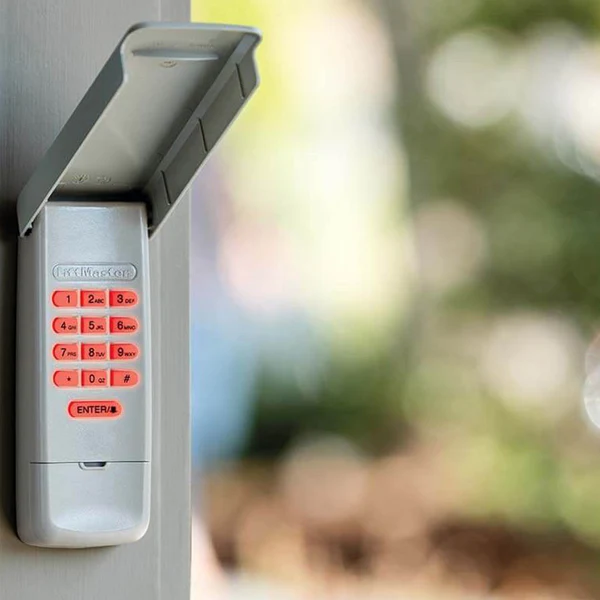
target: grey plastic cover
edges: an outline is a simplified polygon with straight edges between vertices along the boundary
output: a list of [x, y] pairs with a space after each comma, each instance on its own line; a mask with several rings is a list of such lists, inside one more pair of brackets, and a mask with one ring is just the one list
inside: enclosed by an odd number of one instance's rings
[[19, 195], [17, 207], [20, 236], [25, 235], [42, 207], [52, 196], [72, 200], [79, 196], [86, 198], [124, 200], [135, 191], [141, 193], [150, 204], [150, 233], [155, 232], [186, 189], [196, 173], [258, 85], [254, 51], [260, 41], [260, 33], [253, 28], [221, 25], [156, 23], [135, 25], [125, 35]]

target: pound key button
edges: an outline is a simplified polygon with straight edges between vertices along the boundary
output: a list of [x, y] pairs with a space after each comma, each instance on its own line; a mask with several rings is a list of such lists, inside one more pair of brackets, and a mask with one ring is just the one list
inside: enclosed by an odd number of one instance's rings
[[128, 370], [111, 370], [111, 386], [116, 387], [131, 387], [137, 385], [139, 381], [139, 376], [136, 371]]

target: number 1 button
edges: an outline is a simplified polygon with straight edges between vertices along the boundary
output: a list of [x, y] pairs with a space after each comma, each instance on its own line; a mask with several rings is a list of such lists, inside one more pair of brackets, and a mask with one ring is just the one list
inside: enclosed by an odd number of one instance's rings
[[57, 290], [53, 292], [52, 297], [52, 302], [55, 307], [64, 308], [70, 308], [77, 307], [78, 303], [78, 291], [74, 289], [69, 290]]

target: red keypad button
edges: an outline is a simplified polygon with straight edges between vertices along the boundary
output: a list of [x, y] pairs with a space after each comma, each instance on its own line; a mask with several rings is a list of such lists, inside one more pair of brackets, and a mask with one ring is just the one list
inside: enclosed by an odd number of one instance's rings
[[93, 307], [105, 307], [107, 303], [106, 290], [81, 290], [81, 306], [86, 308]]
[[79, 383], [79, 374], [77, 370], [59, 370], [55, 371], [54, 370], [53, 379], [54, 384], [58, 387], [78, 387]]
[[53, 331], [58, 334], [74, 334], [78, 333], [78, 317], [58, 317], [53, 320], [52, 325]]
[[83, 334], [96, 334], [94, 335], [105, 334], [107, 331], [107, 321], [105, 317], [81, 317], [81, 330]]
[[139, 376], [137, 372], [132, 370], [111, 370], [111, 386], [118, 387], [131, 387], [137, 385], [139, 381]]
[[82, 383], [83, 387], [106, 387], [108, 384], [108, 378], [106, 370], [82, 370]]
[[74, 289], [70, 289], [68, 290], [57, 290], [53, 292], [52, 297], [52, 303], [55, 307], [64, 308], [73, 308], [78, 306], [78, 291]]
[[55, 359], [61, 361], [73, 361], [79, 359], [79, 348], [77, 343], [73, 343], [69, 344], [58, 344], [54, 345], [52, 353]]
[[133, 360], [137, 358], [139, 354], [139, 349], [135, 344], [123, 343], [112, 343], [110, 346], [110, 360]]
[[81, 354], [83, 360], [96, 361], [106, 360], [107, 356], [107, 345], [103, 343], [94, 344], [90, 343], [91, 344], [84, 343], [82, 346], [82, 350]]
[[138, 322], [135, 318], [131, 317], [110, 317], [110, 332], [117, 334], [131, 334], [137, 332], [139, 326]]
[[138, 304], [138, 296], [136, 292], [132, 290], [111, 289], [109, 293], [109, 303], [111, 307], [132, 307]]
[[122, 405], [116, 400], [72, 400], [68, 406], [68, 413], [73, 419], [104, 418], [118, 418], [122, 413]]

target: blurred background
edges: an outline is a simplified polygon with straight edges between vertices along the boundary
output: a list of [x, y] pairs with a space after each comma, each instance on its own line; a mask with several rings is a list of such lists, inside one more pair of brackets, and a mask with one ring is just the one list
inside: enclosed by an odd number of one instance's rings
[[265, 34], [257, 56], [263, 83], [195, 184], [192, 288], [195, 497], [194, 593], [200, 598], [275, 598], [279, 600], [447, 598], [600, 599], [600, 440], [585, 412], [600, 423], [600, 343], [594, 344], [600, 317], [600, 4], [589, 0], [192, 0], [193, 20], [254, 25]]

